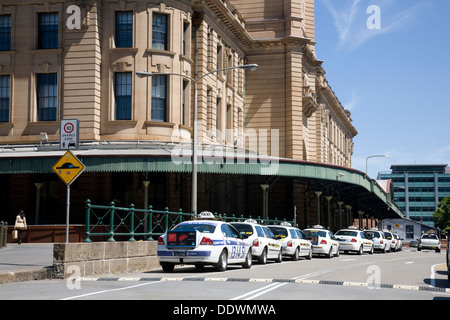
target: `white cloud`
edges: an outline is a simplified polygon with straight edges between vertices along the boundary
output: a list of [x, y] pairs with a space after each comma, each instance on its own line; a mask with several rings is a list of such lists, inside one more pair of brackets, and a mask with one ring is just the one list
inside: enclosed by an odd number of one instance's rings
[[[367, 20], [372, 16], [367, 11], [368, 7], [373, 4], [366, 1], [356, 0], [322, 0], [325, 6], [332, 16], [335, 27], [339, 37], [338, 50], [347, 50], [351, 51], [359, 47], [372, 38], [397, 31], [406, 27], [415, 19], [426, 1], [421, 1], [414, 5], [399, 11], [395, 5], [399, 3], [392, 0], [380, 0], [375, 2], [380, 9], [381, 19], [381, 25], [380, 29], [369, 29], [367, 26]], [[402, 1], [403, 6], [408, 2]]]
[[356, 91], [353, 91], [352, 96], [349, 102], [347, 102], [344, 106], [344, 108], [350, 111], [354, 110], [359, 103], [360, 102], [360, 98], [357, 94]]

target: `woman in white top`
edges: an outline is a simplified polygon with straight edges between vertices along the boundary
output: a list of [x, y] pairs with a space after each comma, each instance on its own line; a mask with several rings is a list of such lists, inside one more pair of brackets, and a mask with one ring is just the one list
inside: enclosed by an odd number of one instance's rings
[[26, 220], [24, 211], [22, 210], [20, 210], [18, 216], [17, 214], [15, 223], [14, 227], [14, 230], [18, 230], [18, 244], [21, 244], [22, 236], [22, 230], [26, 230], [27, 228]]

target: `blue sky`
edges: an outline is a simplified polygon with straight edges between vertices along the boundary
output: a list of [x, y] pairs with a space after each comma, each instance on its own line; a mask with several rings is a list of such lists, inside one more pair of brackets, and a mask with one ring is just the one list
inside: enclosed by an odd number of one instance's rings
[[[351, 111], [353, 123], [359, 133], [354, 139], [353, 168], [365, 171], [367, 156], [387, 154], [390, 158], [369, 158], [368, 169], [369, 177], [376, 178], [379, 171], [389, 171], [392, 164], [450, 164], [450, 1], [446, 0], [315, 0], [316, 48], [317, 58], [323, 61], [327, 79], [343, 106]], [[375, 11], [367, 9], [372, 5], [377, 6], [379, 14]]]

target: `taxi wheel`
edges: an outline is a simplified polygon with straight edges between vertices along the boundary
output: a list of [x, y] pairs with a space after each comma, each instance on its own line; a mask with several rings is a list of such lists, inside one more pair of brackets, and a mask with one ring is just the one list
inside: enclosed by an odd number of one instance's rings
[[328, 258], [332, 258], [333, 254], [332, 253], [332, 247], [331, 247], [328, 253], [327, 255], [326, 253], [326, 257]]
[[267, 262], [267, 248], [264, 248], [264, 249], [261, 255], [258, 260], [258, 263], [261, 264], [266, 264]]
[[308, 254], [306, 258], [309, 260], [313, 259], [312, 258], [312, 249], [310, 249]]
[[220, 255], [218, 263], [215, 266], [215, 270], [218, 271], [225, 271], [227, 268], [227, 252], [224, 250], [223, 250]]
[[374, 247], [372, 246], [370, 251], [369, 254], [373, 254], [374, 252]]
[[277, 258], [275, 261], [275, 262], [280, 263], [282, 262], [282, 250], [280, 250]]
[[247, 254], [246, 257], [244, 264], [243, 265], [242, 264], [243, 268], [250, 269], [252, 265], [252, 253], [250, 249], [249, 249]]
[[358, 255], [362, 255], [363, 253], [363, 246], [361, 245], [358, 252]]
[[298, 261], [299, 250], [297, 247], [292, 257], [292, 261]]
[[161, 263], [161, 268], [162, 266], [163, 271], [168, 272], [173, 272], [175, 265], [170, 263]]
[[340, 253], [339, 247], [336, 251], [335, 255], [333, 256], [338, 257], [339, 257]]
[[449, 270], [447, 270], [448, 276], [448, 281], [450, 281], [450, 267], [446, 268]]

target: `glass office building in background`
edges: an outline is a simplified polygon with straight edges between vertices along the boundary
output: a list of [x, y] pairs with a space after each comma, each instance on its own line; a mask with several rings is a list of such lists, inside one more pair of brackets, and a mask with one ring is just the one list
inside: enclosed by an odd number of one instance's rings
[[450, 196], [450, 168], [446, 165], [435, 165], [391, 165], [391, 172], [380, 172], [378, 175], [378, 180], [383, 180], [392, 179], [394, 187], [394, 199], [397, 204], [405, 213], [405, 217], [422, 223], [434, 227], [433, 214], [436, 210], [439, 203], [444, 197]]

